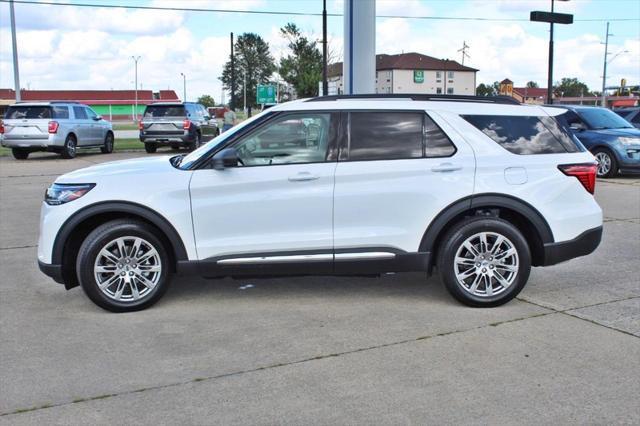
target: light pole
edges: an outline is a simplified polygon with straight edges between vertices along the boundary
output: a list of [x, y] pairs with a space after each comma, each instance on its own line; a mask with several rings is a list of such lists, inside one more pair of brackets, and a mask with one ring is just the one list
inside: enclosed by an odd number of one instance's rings
[[11, 30], [12, 40], [13, 58], [14, 80], [15, 91], [16, 101], [19, 102], [21, 101], [21, 94], [19, 78], [18, 56], [17, 49], [16, 29], [15, 22], [14, 2], [12, 0], [10, 3], [10, 16]]
[[246, 69], [245, 67], [243, 78], [243, 92], [244, 90], [243, 97], [243, 111], [246, 115], [247, 110], [246, 107], [246, 90], [247, 86], [246, 77]]
[[138, 56], [132, 56], [130, 57], [134, 60], [135, 68], [135, 81], [134, 79], [135, 88], [134, 93], [135, 91], [135, 116], [133, 120], [138, 121], [138, 60], [142, 57]]
[[186, 76], [183, 72], [180, 73], [183, 78], [183, 102], [186, 102], [187, 100], [186, 83]]

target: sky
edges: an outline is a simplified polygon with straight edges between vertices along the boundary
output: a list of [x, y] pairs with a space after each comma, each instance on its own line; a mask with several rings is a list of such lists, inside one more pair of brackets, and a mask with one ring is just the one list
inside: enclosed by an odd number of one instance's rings
[[[276, 61], [287, 53], [286, 44], [278, 30], [288, 22], [296, 23], [309, 37], [320, 40], [322, 33], [321, 16], [298, 16], [285, 13], [321, 13], [323, 0], [66, 0], [65, 3], [79, 3], [286, 12], [280, 15], [234, 13], [137, 10], [15, 3], [21, 87], [35, 89], [134, 89], [134, 56], [140, 56], [138, 67], [139, 88], [157, 90], [171, 88], [182, 96], [182, 72], [186, 75], [188, 101], [207, 93], [220, 102], [222, 90], [219, 79], [223, 64], [229, 59], [229, 33], [255, 32], [268, 42]], [[461, 60], [460, 49], [465, 41], [470, 47], [465, 64], [479, 69], [477, 81], [487, 83], [509, 78], [519, 87], [532, 80], [545, 88], [547, 69], [549, 24], [528, 21], [530, 10], [550, 10], [550, 0], [376, 0], [376, 15], [405, 16], [401, 18], [376, 18], [376, 53], [417, 52], [435, 57]], [[574, 13], [574, 25], [555, 25], [555, 49], [554, 82], [563, 77], [576, 77], [595, 90], [601, 90], [606, 20], [611, 20], [607, 85], [618, 85], [622, 77], [630, 84], [640, 84], [640, 0], [571, 0], [555, 2], [557, 12]], [[13, 68], [8, 3], [0, 3], [0, 88], [13, 88]], [[332, 58], [341, 61], [343, 48], [343, 16], [329, 16], [328, 21], [329, 46]], [[327, 0], [328, 13], [342, 15], [343, 0]], [[450, 19], [443, 18], [485, 18], [489, 21]], [[418, 16], [431, 19], [409, 19]]]

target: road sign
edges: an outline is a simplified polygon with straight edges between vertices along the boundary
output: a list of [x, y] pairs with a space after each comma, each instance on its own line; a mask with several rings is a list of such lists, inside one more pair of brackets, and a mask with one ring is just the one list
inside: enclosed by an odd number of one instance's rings
[[573, 14], [568, 14], [551, 12], [539, 11], [530, 11], [530, 21], [544, 22], [562, 24], [573, 24]]
[[423, 83], [424, 81], [424, 71], [422, 70], [414, 70], [413, 75], [414, 79], [414, 83]]
[[257, 85], [257, 104], [272, 104], [276, 103], [276, 87], [273, 85]]

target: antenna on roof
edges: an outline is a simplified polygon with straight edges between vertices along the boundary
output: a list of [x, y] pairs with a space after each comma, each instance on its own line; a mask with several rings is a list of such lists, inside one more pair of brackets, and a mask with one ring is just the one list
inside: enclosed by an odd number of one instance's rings
[[461, 64], [464, 65], [465, 57], [470, 58], [470, 57], [467, 53], [467, 49], [469, 49], [471, 47], [466, 44], [466, 41], [463, 41], [463, 46], [462, 48], [458, 50], [458, 52], [462, 52], [462, 57]]

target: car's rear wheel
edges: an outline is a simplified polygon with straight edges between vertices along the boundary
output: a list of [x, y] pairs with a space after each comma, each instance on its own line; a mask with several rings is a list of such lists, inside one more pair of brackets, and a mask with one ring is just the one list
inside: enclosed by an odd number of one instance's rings
[[90, 233], [81, 246], [77, 259], [76, 267], [80, 283], [87, 296], [100, 307], [115, 312], [124, 312], [144, 309], [156, 303], [167, 290], [170, 280], [170, 262], [168, 254], [155, 229], [147, 224], [133, 220], [120, 219], [103, 224]]
[[510, 223], [502, 219], [490, 217], [473, 217], [463, 221], [446, 233], [439, 248], [438, 269], [448, 291], [458, 300], [467, 305], [477, 307], [492, 307], [501, 305], [513, 299], [522, 289], [527, 282], [531, 266], [531, 258], [529, 246], [520, 231]]
[[174, 150], [178, 150], [180, 149], [180, 145], [176, 144], [172, 144], [171, 147]]
[[112, 153], [114, 148], [114, 137], [113, 133], [109, 132], [108, 132], [105, 138], [103, 146], [100, 148], [102, 153], [107, 154]]
[[194, 150], [200, 147], [202, 142], [202, 137], [200, 133], [201, 132], [196, 132], [194, 141], [193, 141], [189, 144], [189, 148], [190, 150]]
[[12, 148], [12, 154], [15, 159], [19, 160], [23, 160], [27, 159], [30, 153], [31, 152], [27, 149], [21, 148]]
[[597, 148], [593, 153], [598, 163], [597, 172], [597, 177], [604, 178], [608, 178], [616, 176], [618, 171], [618, 165], [614, 155], [608, 150], [604, 148]]
[[77, 140], [75, 136], [71, 134], [69, 134], [66, 139], [61, 153], [62, 158], [69, 159], [75, 158], [77, 151]]
[[145, 151], [148, 153], [154, 153], [156, 152], [158, 147], [156, 143], [145, 143]]

